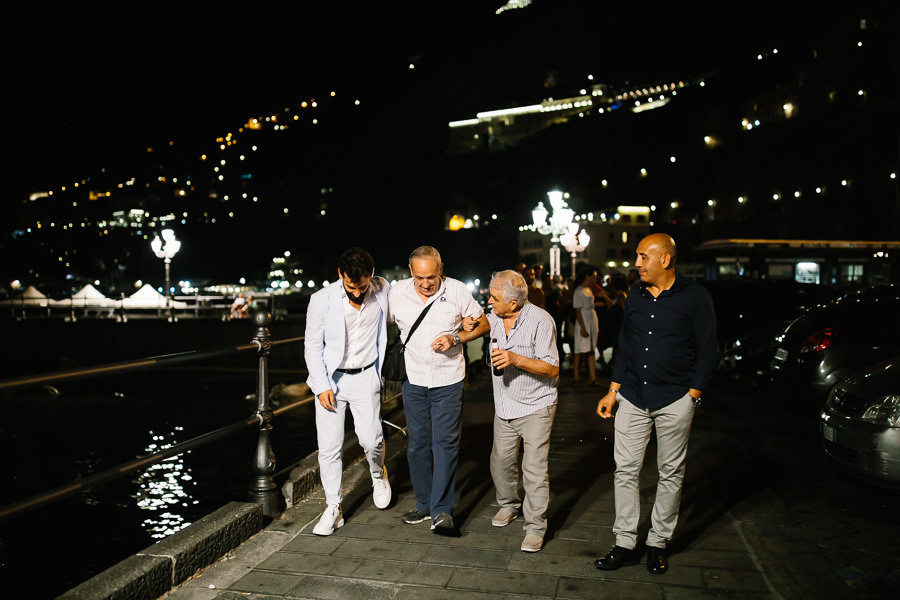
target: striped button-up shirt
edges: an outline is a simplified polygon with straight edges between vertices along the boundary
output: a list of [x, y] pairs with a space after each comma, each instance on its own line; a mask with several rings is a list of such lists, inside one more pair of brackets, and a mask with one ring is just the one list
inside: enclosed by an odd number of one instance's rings
[[413, 334], [406, 347], [404, 354], [408, 381], [414, 385], [431, 388], [447, 386], [463, 380], [465, 376], [465, 360], [462, 344], [455, 346], [446, 351], [436, 351], [430, 347], [432, 342], [443, 334], [452, 335], [459, 332], [463, 317], [479, 318], [484, 312], [464, 283], [451, 278], [444, 278], [439, 290], [425, 302], [417, 294], [414, 287], [414, 279], [407, 279], [397, 282], [391, 289], [389, 295], [389, 321], [398, 324], [401, 340], [405, 340], [412, 326], [428, 302], [434, 303]]
[[[489, 313], [488, 318], [491, 328], [490, 336], [497, 339], [500, 350], [508, 350], [525, 357], [540, 360], [557, 367], [560, 362], [556, 342], [556, 328], [553, 318], [544, 310], [530, 303], [526, 302], [519, 312], [515, 323], [507, 335], [502, 317]], [[514, 419], [529, 415], [540, 409], [551, 406], [557, 402], [558, 377], [549, 378], [536, 375], [511, 366], [503, 369], [502, 376], [492, 376], [496, 415], [502, 419]]]

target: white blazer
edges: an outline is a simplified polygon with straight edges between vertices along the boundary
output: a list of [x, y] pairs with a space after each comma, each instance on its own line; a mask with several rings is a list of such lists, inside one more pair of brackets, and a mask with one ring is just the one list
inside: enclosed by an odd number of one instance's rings
[[[309, 375], [307, 381], [309, 388], [316, 396], [328, 389], [336, 390], [333, 375], [343, 359], [346, 340], [346, 334], [341, 279], [313, 294], [308, 305], [305, 329], [304, 354]], [[390, 287], [387, 281], [380, 277], [372, 277], [370, 287], [381, 310], [377, 334], [377, 358], [374, 367], [380, 375], [386, 348], [387, 336], [388, 292]]]

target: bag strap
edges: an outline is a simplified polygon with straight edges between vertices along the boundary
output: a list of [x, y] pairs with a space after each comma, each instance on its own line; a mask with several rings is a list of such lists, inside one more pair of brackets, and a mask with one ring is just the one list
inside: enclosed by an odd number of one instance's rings
[[434, 303], [433, 299], [422, 311], [408, 333], [406, 340], [403, 344], [404, 350], [406, 346], [413, 333], [421, 322], [426, 314]]

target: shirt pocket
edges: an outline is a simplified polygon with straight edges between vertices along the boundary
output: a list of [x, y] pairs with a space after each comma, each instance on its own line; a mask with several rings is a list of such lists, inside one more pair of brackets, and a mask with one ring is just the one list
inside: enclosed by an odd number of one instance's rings
[[[435, 303], [430, 312], [434, 313], [435, 318], [435, 327], [442, 331], [454, 332], [458, 330], [461, 323], [461, 317], [459, 307], [449, 301], [441, 301], [438, 299]], [[429, 316], [430, 315], [426, 315], [426, 320]]]

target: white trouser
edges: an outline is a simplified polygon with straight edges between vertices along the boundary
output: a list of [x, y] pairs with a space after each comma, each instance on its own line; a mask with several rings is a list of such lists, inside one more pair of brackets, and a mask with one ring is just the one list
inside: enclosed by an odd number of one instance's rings
[[348, 405], [352, 414], [356, 435], [368, 461], [372, 478], [381, 478], [383, 471], [385, 449], [380, 412], [380, 396], [381, 380], [376, 368], [372, 367], [353, 375], [337, 372], [333, 376], [336, 386], [336, 407], [334, 412], [327, 410], [316, 400], [315, 405], [319, 463], [321, 478], [327, 504], [339, 504], [342, 499], [341, 481], [342, 477], [342, 448], [344, 441], [345, 415]]

